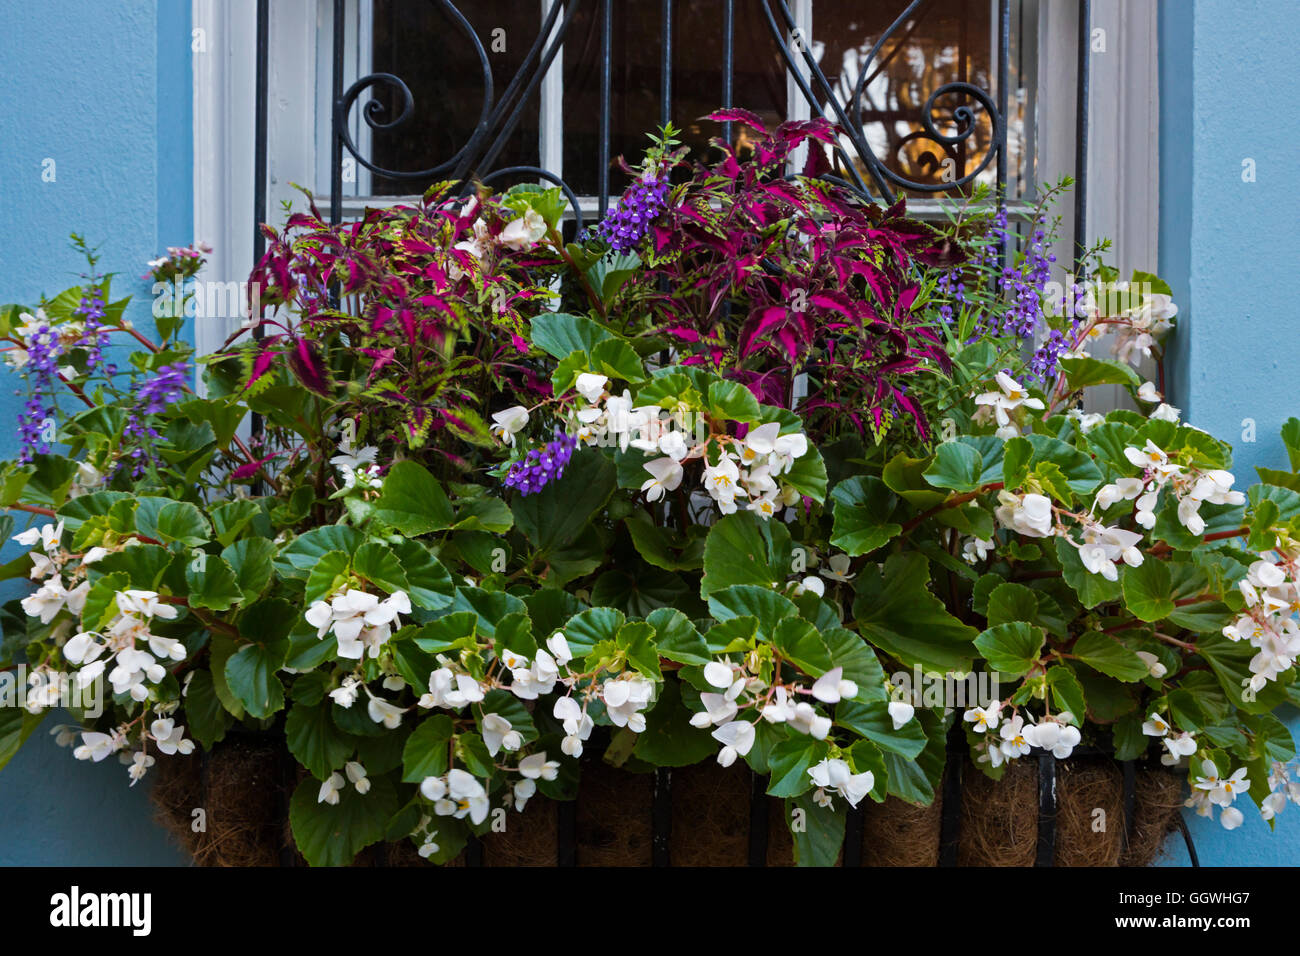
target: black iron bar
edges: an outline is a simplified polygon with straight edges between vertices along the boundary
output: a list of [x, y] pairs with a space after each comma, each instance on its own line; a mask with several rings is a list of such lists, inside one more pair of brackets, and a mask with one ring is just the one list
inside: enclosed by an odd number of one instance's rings
[[608, 209], [610, 188], [611, 107], [612, 41], [612, 23], [613, 11], [612, 0], [604, 0], [601, 16], [601, 55], [599, 136], [597, 160], [598, 164], [598, 200], [599, 218], [603, 219]]
[[1074, 205], [1074, 245], [1075, 276], [1080, 276], [1083, 257], [1087, 247], [1087, 169], [1089, 137], [1090, 56], [1091, 32], [1091, 0], [1079, 0], [1076, 105], [1076, 139]]
[[[723, 0], [722, 51], [722, 108], [727, 109], [733, 107], [734, 61], [734, 0]], [[732, 123], [726, 120], [722, 125], [723, 138], [729, 145], [732, 140]]]
[[769, 798], [766, 793], [769, 780], [767, 776], [752, 773], [751, 778], [748, 851], [748, 865], [752, 867], [766, 867], [770, 828], [769, 811]]
[[1035, 867], [1050, 867], [1054, 865], [1057, 828], [1057, 777], [1056, 758], [1049, 750], [1039, 754], [1038, 763], [1038, 829]]

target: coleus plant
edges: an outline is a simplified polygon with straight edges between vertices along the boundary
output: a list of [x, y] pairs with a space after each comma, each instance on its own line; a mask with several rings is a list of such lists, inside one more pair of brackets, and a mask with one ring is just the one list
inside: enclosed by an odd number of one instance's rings
[[[3, 609], [2, 677], [22, 673], [21, 707], [0, 709], [0, 762], [59, 704], [76, 722], [54, 729], [80, 760], [120, 759], [135, 782], [158, 760], [214, 746], [235, 729], [278, 733], [308, 775], [290, 800], [293, 837], [312, 864], [344, 864], [374, 841], [410, 839], [428, 859], [441, 862], [535, 797], [573, 798], [584, 753], [636, 772], [709, 760], [746, 764], [811, 824], [792, 833], [801, 864], [832, 863], [842, 842], [847, 808], [868, 799], [934, 800], [951, 726], [965, 727], [977, 766], [995, 777], [1035, 746], [1064, 758], [1084, 742], [1187, 766], [1194, 805], [1232, 827], [1242, 822], [1242, 790], [1268, 820], [1286, 805], [1294, 746], [1272, 710], [1293, 696], [1300, 520], [1300, 420], [1286, 426], [1291, 471], [1265, 470], [1248, 496], [1234, 491], [1228, 446], [1185, 424], [1127, 364], [1085, 354], [1098, 324], [1118, 329], [1126, 359], [1159, 345], [1168, 289], [1136, 292], [1114, 309], [1086, 304], [1050, 376], [1018, 357], [1052, 323], [1034, 254], [1011, 258], [1004, 290], [961, 292], [965, 276], [991, 266], [978, 236], [1003, 227], [996, 215], [938, 231], [862, 205], [840, 186], [783, 174], [791, 145], [825, 140], [825, 126], [802, 123], [661, 190], [670, 152], [660, 143], [608, 225], [580, 242], [563, 240], [559, 193], [530, 187], [463, 200], [439, 186], [417, 207], [370, 213], [359, 223], [330, 228], [311, 210], [275, 234], [254, 279], [264, 285], [264, 335], [204, 359], [204, 398], [175, 382], [183, 301], [159, 320], [159, 342], [126, 324], [99, 276], [35, 309], [5, 308], [4, 330], [39, 396], [45, 440], [3, 472], [4, 505], [32, 521], [16, 538], [31, 549], [4, 568], [36, 589]], [[979, 672], [999, 677], [995, 692], [964, 709], [919, 685]], [[1121, 383], [1153, 412], [1084, 413], [1075, 406], [1086, 387]], [[88, 361], [103, 335], [132, 337], [135, 386]], [[762, 326], [796, 286], [809, 292], [812, 314]], [[180, 249], [152, 267], [156, 276], [193, 276], [197, 258]], [[75, 415], [44, 396], [62, 385], [86, 399]], [[731, 269], [720, 305], [710, 267]], [[1035, 313], [1015, 276], [1039, 294]]]

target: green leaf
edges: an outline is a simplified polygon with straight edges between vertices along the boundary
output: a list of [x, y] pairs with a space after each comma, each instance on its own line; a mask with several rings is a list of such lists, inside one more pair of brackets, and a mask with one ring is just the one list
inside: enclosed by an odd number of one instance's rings
[[511, 506], [517, 528], [545, 555], [574, 542], [593, 517], [608, 501], [616, 486], [616, 469], [607, 458], [593, 450], [580, 450], [574, 454], [562, 478], [551, 482], [538, 493], [516, 497]]
[[1051, 692], [1057, 712], [1070, 714], [1078, 724], [1082, 725], [1087, 713], [1083, 689], [1075, 675], [1067, 666], [1055, 665], [1046, 670], [1046, 683]]
[[828, 756], [828, 744], [800, 734], [776, 744], [769, 756], [770, 768], [770, 781], [767, 791], [769, 795], [781, 797], [795, 797], [812, 789], [812, 780], [807, 771]]
[[450, 573], [438, 559], [419, 541], [406, 539], [390, 546], [395, 555], [406, 578], [408, 595], [413, 605], [429, 610], [437, 610], [447, 606], [453, 600], [454, 586]]
[[1015, 622], [993, 626], [980, 633], [973, 643], [991, 668], [1010, 678], [1023, 676], [1037, 660], [1045, 639], [1042, 629], [1023, 622]]
[[403, 752], [403, 781], [418, 783], [431, 776], [441, 776], [447, 773], [450, 766], [450, 742], [455, 730], [450, 715], [439, 714], [426, 719], [417, 726], [408, 739]]
[[395, 528], [404, 535], [415, 536], [449, 528], [454, 520], [452, 507], [440, 483], [422, 466], [406, 459], [393, 465], [384, 480], [382, 492], [375, 504], [375, 514], [378, 519]]
[[781, 481], [793, 488], [801, 494], [812, 499], [819, 504], [825, 501], [828, 484], [827, 470], [824, 459], [818, 450], [810, 445], [806, 453], [793, 461], [790, 467], [781, 477]]
[[1005, 582], [995, 586], [988, 595], [986, 616], [989, 626], [1019, 621], [1024, 622], [1035, 622], [1038, 612], [1038, 601], [1033, 590], [1021, 584]]
[[835, 723], [872, 741], [881, 748], [910, 760], [918, 757], [928, 744], [928, 739], [920, 722], [914, 719], [909, 721], [896, 731], [893, 727], [893, 722], [888, 712], [888, 702], [880, 700], [864, 703], [853, 700], [843, 700], [835, 706], [834, 719]]
[[331, 551], [321, 556], [308, 577], [305, 588], [304, 598], [308, 605], [324, 599], [333, 593], [346, 580], [349, 563], [349, 555], [341, 551]]
[[1144, 679], [1149, 673], [1148, 667], [1137, 654], [1110, 636], [1097, 632], [1090, 632], [1081, 636], [1076, 642], [1071, 652], [1077, 658], [1101, 673], [1125, 682], [1132, 682]]
[[1065, 373], [1068, 386], [1071, 390], [1075, 390], [1103, 384], [1126, 385], [1136, 388], [1141, 385], [1141, 380], [1137, 373], [1126, 363], [1110, 360], [1083, 357], [1079, 358], [1062, 358], [1059, 363], [1061, 370]]
[[241, 592], [241, 603], [247, 604], [256, 600], [266, 588], [272, 576], [275, 551], [274, 543], [262, 538], [246, 538], [226, 547], [220, 557], [229, 564], [235, 576], [237, 586]]
[[332, 772], [341, 768], [355, 748], [355, 741], [348, 735], [339, 730], [332, 719], [330, 706], [320, 703], [309, 705], [299, 701], [290, 708], [285, 721], [285, 731], [288, 748], [297, 760], [319, 781], [325, 781]]
[[686, 665], [704, 665], [712, 659], [707, 642], [685, 614], [673, 608], [659, 608], [645, 618], [656, 631], [655, 641], [661, 656]]
[[1004, 460], [1003, 464], [1004, 484], [1008, 490], [1014, 490], [1020, 488], [1028, 474], [1030, 460], [1033, 454], [1033, 447], [1025, 437], [1017, 436], [1008, 439], [1004, 447]]
[[752, 513], [746, 511], [722, 517], [710, 529], [705, 543], [704, 574], [701, 584], [701, 596], [707, 598], [711, 593], [736, 585], [756, 585], [769, 588], [776, 582], [784, 582], [792, 570], [792, 551], [789, 532], [782, 523], [761, 520]]
[[[843, 844], [845, 835], [847, 801], [836, 799], [830, 809], [819, 806], [812, 798], [811, 794], [804, 794], [787, 801], [785, 805], [787, 824], [791, 826], [796, 865], [803, 867], [829, 867], [835, 864]], [[801, 811], [803, 826], [797, 829], [792, 826], [796, 810]]]
[[187, 502], [170, 501], [158, 511], [154, 536], [165, 542], [177, 541], [192, 547], [204, 544], [209, 540], [210, 530], [208, 523], [203, 514], [196, 506]]
[[266, 718], [282, 709], [284, 705], [284, 688], [276, 672], [284, 664], [287, 652], [287, 642], [279, 642], [268, 647], [252, 644], [241, 647], [226, 661], [224, 670], [225, 678], [231, 692], [251, 717]]
[[[244, 595], [234, 571], [222, 557], [204, 554], [186, 563], [185, 579], [189, 590], [188, 600], [192, 606], [220, 610], [227, 610], [243, 601]], [[195, 562], [201, 564], [202, 570], [195, 570]]]
[[682, 702], [679, 681], [670, 676], [661, 685], [657, 702], [646, 718], [646, 730], [637, 736], [633, 755], [655, 766], [678, 767], [691, 765], [712, 757], [720, 746], [707, 730], [693, 727], [690, 723], [691, 713]]
[[851, 556], [857, 556], [874, 551], [901, 533], [903, 527], [888, 520], [896, 504], [896, 497], [881, 480], [872, 476], [861, 476], [847, 479], [838, 483], [832, 492], [833, 528], [830, 544]]
[[590, 319], [582, 316], [565, 313], [553, 313], [543, 312], [531, 320], [531, 336], [533, 344], [557, 359], [563, 360], [575, 351], [589, 352], [596, 343], [614, 338], [614, 334]]
[[740, 382], [719, 380], [711, 383], [708, 388], [707, 399], [707, 410], [712, 420], [727, 420], [745, 423], [754, 423], [760, 421], [762, 414], [759, 403], [750, 389]]
[[236, 500], [217, 506], [212, 512], [212, 518], [218, 542], [224, 547], [231, 545], [243, 530], [259, 513], [260, 509], [255, 502], [248, 500]]
[[982, 458], [978, 450], [970, 445], [959, 442], [943, 442], [937, 446], [934, 460], [923, 473], [926, 480], [933, 486], [960, 492], [974, 491], [981, 486]]
[[758, 620], [761, 635], [770, 639], [782, 620], [798, 617], [798, 609], [794, 603], [770, 588], [751, 585], [736, 585], [725, 589], [712, 592], [708, 599], [709, 611], [715, 620], [722, 622], [738, 617], [751, 616]]
[[371, 788], [364, 796], [348, 785], [341, 791], [339, 804], [335, 806], [318, 801], [319, 783], [313, 779], [304, 779], [296, 789], [290, 802], [290, 821], [295, 844], [311, 866], [345, 866], [352, 862], [361, 849], [384, 838], [388, 821], [399, 809], [399, 799], [387, 776], [371, 777]]
[[401, 563], [393, 551], [386, 546], [375, 542], [367, 542], [352, 555], [351, 564], [354, 573], [374, 585], [390, 593], [409, 590], [409, 584]]
[[909, 666], [920, 665], [923, 669], [941, 672], [970, 670], [974, 647], [971, 643], [978, 632], [948, 613], [944, 604], [929, 589], [929, 568], [924, 555], [913, 552], [889, 556], [882, 572], [869, 568], [858, 576], [853, 611], [859, 629], [867, 641]]
[[1167, 563], [1157, 560], [1146, 560], [1140, 566], [1123, 566], [1120, 579], [1126, 608], [1142, 621], [1153, 622], [1163, 619], [1176, 609], [1171, 595], [1172, 589], [1171, 573]]
[[365, 542], [363, 536], [352, 528], [342, 525], [329, 525], [310, 530], [297, 537], [282, 551], [276, 561], [276, 569], [284, 576], [306, 579], [311, 571], [326, 553], [336, 550], [351, 555]]
[[189, 681], [184, 700], [184, 715], [190, 735], [206, 749], [223, 739], [226, 732], [233, 723], [235, 719], [222, 705], [216, 694], [212, 673], [206, 670], [195, 670]]

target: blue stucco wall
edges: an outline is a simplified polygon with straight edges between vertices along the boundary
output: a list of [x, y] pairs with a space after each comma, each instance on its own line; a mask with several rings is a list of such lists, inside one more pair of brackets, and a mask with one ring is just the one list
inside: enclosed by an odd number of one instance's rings
[[[0, 103], [0, 212], [6, 229], [0, 243], [0, 302], [30, 303], [76, 284], [85, 264], [67, 243], [74, 230], [102, 248], [102, 269], [120, 273], [113, 283], [114, 298], [132, 294], [132, 320], [147, 328], [151, 315], [148, 283], [140, 279], [146, 263], [167, 246], [192, 242], [192, 101], [189, 0], [60, 0], [58, 5], [0, 0]], [[55, 745], [43, 728], [0, 774], [0, 865], [182, 864], [187, 860], [152, 823], [145, 784], [130, 789], [124, 767], [81, 764]], [[8, 373], [0, 372], [0, 457], [11, 458], [17, 450], [13, 424], [19, 407]], [[54, 160], [54, 182], [41, 178], [46, 159]], [[7, 561], [15, 552], [7, 546], [0, 557]]]
[[[1293, 140], [1282, 133], [1275, 92], [1290, 86], [1300, 32], [1300, 5], [1284, 0], [1162, 0], [1160, 14], [1160, 274], [1169, 280], [1180, 308], [1180, 326], [1170, 359], [1172, 402], [1183, 409], [1185, 419], [1234, 444], [1238, 485], [1256, 481], [1255, 466], [1286, 467], [1286, 456], [1277, 433], [1282, 422], [1300, 411], [1295, 385], [1300, 379], [1300, 319], [1290, 301], [1290, 286], [1300, 269], [1300, 193], [1294, 188], [1300, 164]], [[1278, 818], [1275, 833], [1250, 811], [1242, 828], [1229, 834], [1216, 823], [1188, 815], [1202, 863], [1209, 865], [1295, 865], [1300, 862], [1300, 807], [1291, 806]], [[1285, 716], [1293, 734], [1300, 739], [1300, 717], [1293, 710]], [[1254, 182], [1243, 181], [1243, 162], [1253, 160]], [[1187, 861], [1180, 845], [1171, 856], [1175, 863]]]

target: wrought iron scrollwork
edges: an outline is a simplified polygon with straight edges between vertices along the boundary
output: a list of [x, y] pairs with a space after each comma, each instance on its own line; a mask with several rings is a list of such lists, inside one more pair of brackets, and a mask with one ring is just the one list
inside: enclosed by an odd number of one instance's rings
[[[832, 151], [836, 177], [866, 199], [893, 202], [897, 190], [935, 193], [958, 189], [976, 179], [997, 158], [998, 186], [1005, 182], [1006, 125], [1005, 110], [1006, 42], [999, 48], [999, 101], [978, 85], [965, 81], [944, 83], [929, 93], [915, 120], [918, 127], [894, 144], [897, 150], [920, 143], [933, 144], [913, 160], [935, 167], [971, 161], [974, 165], [935, 182], [905, 176], [873, 151], [866, 132], [870, 114], [864, 105], [873, 65], [890, 40], [910, 33], [923, 0], [912, 0], [882, 33], [861, 62], [851, 90], [835, 90], [807, 42], [795, 42], [800, 29], [786, 0], [757, 0], [794, 84], [813, 112], [836, 122], [843, 132]], [[483, 98], [473, 132], [454, 154], [427, 168], [412, 170], [387, 169], [363, 154], [349, 128], [353, 110], [366, 94], [387, 88], [396, 100], [391, 109], [374, 97], [362, 104], [362, 118], [370, 129], [384, 136], [398, 133], [420, 107], [406, 82], [392, 73], [376, 72], [359, 78], [336, 96], [332, 117], [336, 165], [345, 151], [372, 174], [402, 182], [443, 178], [495, 182], [515, 176], [530, 176], [554, 183], [563, 190], [581, 224], [581, 212], [574, 192], [559, 174], [533, 165], [492, 169], [563, 44], [581, 0], [554, 0], [514, 77], [497, 98], [488, 54], [470, 22], [451, 0], [434, 0], [452, 26], [471, 43], [482, 79]], [[335, 90], [341, 90], [343, 0], [335, 0]], [[337, 176], [332, 186], [331, 213], [337, 219], [342, 205]], [[608, 158], [608, 117], [602, 121], [602, 157]], [[1000, 4], [999, 28], [1005, 42], [1007, 4]], [[597, 13], [608, 21], [613, 7], [604, 2]], [[727, 3], [723, 29], [731, 28], [731, 2]], [[723, 81], [724, 98], [730, 100], [731, 76]], [[665, 26], [671, 22], [671, 2], [665, 3]], [[989, 131], [987, 146], [976, 133], [982, 129]], [[603, 23], [607, 59], [609, 23]], [[601, 176], [602, 191], [607, 191], [608, 176]], [[730, 57], [725, 57], [724, 70], [730, 70]], [[944, 107], [955, 98], [961, 105]], [[609, 197], [599, 196], [602, 209]], [[606, 89], [602, 107], [608, 108]]]
[[[390, 134], [409, 121], [418, 105], [407, 83], [392, 73], [376, 72], [357, 79], [335, 100], [332, 119], [337, 164], [344, 150], [373, 174], [399, 181], [425, 180], [441, 176], [466, 182], [466, 191], [472, 178], [488, 184], [517, 174], [539, 177], [560, 186], [572, 206], [580, 231], [583, 217], [574, 192], [559, 175], [539, 167], [517, 166], [494, 170], [490, 169], [519, 123], [525, 107], [555, 59], [579, 5], [578, 0], [553, 4], [522, 63], [498, 100], [495, 93], [492, 71], [486, 50], [471, 23], [451, 0], [435, 0], [452, 24], [469, 39], [477, 58], [482, 78], [483, 96], [476, 125], [468, 140], [452, 156], [434, 166], [417, 170], [398, 170], [382, 167], [363, 155], [349, 131], [349, 119], [355, 105], [364, 93], [385, 86], [396, 93], [400, 105], [395, 118], [386, 118], [389, 111], [378, 99], [371, 99], [362, 106], [362, 118], [373, 131]], [[335, 0], [335, 48], [333, 68], [337, 88], [342, 69], [342, 0]], [[332, 186], [331, 216], [336, 222], [340, 217], [341, 197], [336, 178]]]

